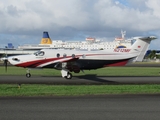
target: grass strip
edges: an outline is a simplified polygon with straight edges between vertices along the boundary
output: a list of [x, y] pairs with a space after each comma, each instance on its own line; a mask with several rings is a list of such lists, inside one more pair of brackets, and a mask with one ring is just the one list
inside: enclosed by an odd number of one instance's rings
[[92, 95], [99, 95], [118, 94], [155, 94], [160, 93], [160, 85], [153, 84], [151, 85], [111, 85], [71, 85], [49, 85], [31, 84], [22, 84], [21, 87], [17, 87], [19, 86], [15, 84], [1, 84], [0, 87], [0, 96], [73, 96]]
[[[77, 76], [89, 74], [93, 74], [97, 76], [160, 76], [160, 67], [105, 67], [107, 68], [103, 68], [95, 70], [84, 70], [84, 74], [83, 72], [77, 73], [73, 73], [72, 71], [73, 76]], [[26, 72], [26, 70], [25, 68], [15, 67], [12, 66], [8, 67], [7, 73], [6, 71], [5, 73], [5, 69], [2, 65], [0, 68], [0, 75], [21, 75], [25, 76]], [[30, 71], [32, 75], [43, 76], [61, 76], [61, 74], [60, 70], [51, 69], [47, 69], [39, 70], [35, 69], [37, 70], [32, 70]]]

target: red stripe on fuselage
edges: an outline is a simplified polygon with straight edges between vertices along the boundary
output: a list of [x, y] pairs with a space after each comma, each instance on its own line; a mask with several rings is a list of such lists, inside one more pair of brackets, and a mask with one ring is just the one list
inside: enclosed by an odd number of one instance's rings
[[29, 67], [34, 68], [41, 64], [42, 64], [53, 61], [59, 59], [57, 58], [52, 58], [50, 59], [45, 59], [37, 60], [26, 62], [21, 63], [16, 65], [16, 66], [21, 67]]
[[123, 66], [127, 64], [128, 62], [128, 60], [123, 60], [125, 61], [121, 61], [119, 62], [106, 65], [103, 66], [106, 67], [111, 67], [114, 66], [112, 67], [117, 66]]
[[[60, 62], [69, 62], [74, 61], [80, 59], [78, 58], [73, 58], [71, 56], [69, 57], [64, 58], [64, 57], [59, 58], [55, 58], [45, 59], [37, 60], [28, 62], [20, 63], [22, 64], [18, 64], [15, 66], [22, 67], [27, 67], [34, 68], [42, 64], [44, 64], [52, 61], [61, 60]], [[69, 60], [65, 60], [66, 58], [72, 58]], [[64, 59], [64, 60], [63, 60], [63, 59]]]

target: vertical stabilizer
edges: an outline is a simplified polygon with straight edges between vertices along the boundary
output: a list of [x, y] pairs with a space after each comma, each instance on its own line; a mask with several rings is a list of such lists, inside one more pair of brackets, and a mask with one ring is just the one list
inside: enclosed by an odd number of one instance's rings
[[41, 39], [41, 43], [39, 44], [52, 44], [52, 41], [49, 36], [48, 32], [44, 31], [43, 34], [43, 38]]
[[140, 37], [136, 38], [136, 40], [134, 44], [132, 46], [132, 52], [138, 52], [139, 53], [135, 61], [142, 61], [146, 53], [146, 51], [147, 51], [151, 41], [155, 39], [158, 39], [154, 36], [151, 36], [147, 37]]

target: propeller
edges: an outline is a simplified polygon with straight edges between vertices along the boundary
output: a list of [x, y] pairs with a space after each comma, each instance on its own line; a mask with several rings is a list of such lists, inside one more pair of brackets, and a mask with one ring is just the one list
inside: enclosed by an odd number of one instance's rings
[[5, 70], [7, 72], [8, 60], [7, 54], [5, 54], [4, 57], [0, 58], [2, 59], [0, 60], [4, 62]]
[[4, 61], [5, 69], [6, 73], [7, 71], [7, 67], [8, 63], [7, 65], [8, 61], [6, 58]]

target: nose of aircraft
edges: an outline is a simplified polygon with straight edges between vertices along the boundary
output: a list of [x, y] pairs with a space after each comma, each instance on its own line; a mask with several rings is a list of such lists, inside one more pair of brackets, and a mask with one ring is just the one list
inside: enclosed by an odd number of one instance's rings
[[10, 64], [15, 65], [19, 63], [20, 61], [20, 59], [16, 56], [12, 56], [14, 57], [8, 57], [8, 62], [9, 60]]
[[0, 57], [0, 61], [4, 61], [9, 59], [6, 57], [2, 57], [1, 59]]
[[4, 62], [5, 70], [7, 73], [7, 68], [8, 58], [7, 57], [3, 57], [1, 58], [0, 59], [0, 60]]

